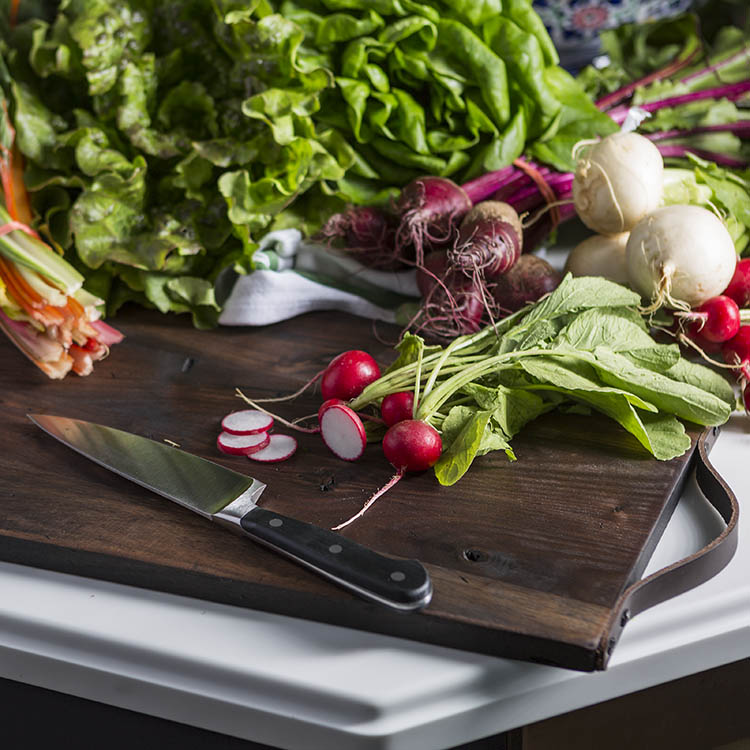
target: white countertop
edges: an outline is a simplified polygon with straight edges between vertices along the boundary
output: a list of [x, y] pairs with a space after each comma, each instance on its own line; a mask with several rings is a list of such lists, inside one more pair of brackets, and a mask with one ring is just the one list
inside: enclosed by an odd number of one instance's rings
[[[606, 672], [587, 674], [475, 654], [0, 562], [0, 676], [283, 748], [440, 750], [750, 656], [750, 512], [740, 516], [740, 548], [729, 566], [706, 584], [639, 615], [628, 624]], [[647, 573], [698, 549], [721, 528], [721, 522], [691, 480], [649, 565]], [[745, 462], [750, 454], [750, 418], [737, 414], [723, 430], [711, 455], [712, 462], [737, 493], [741, 506], [750, 502], [750, 487]]]

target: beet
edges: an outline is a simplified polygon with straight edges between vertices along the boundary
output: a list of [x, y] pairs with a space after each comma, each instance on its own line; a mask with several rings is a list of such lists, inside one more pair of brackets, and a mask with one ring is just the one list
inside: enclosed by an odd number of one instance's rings
[[330, 243], [337, 242], [341, 245], [365, 265], [372, 268], [394, 269], [402, 266], [397, 254], [395, 242], [396, 222], [395, 217], [380, 209], [370, 206], [352, 206], [342, 213], [332, 215], [316, 236], [316, 240]]
[[460, 269], [466, 274], [481, 274], [484, 278], [493, 279], [511, 268], [520, 256], [522, 247], [523, 233], [521, 222], [514, 208], [506, 203], [495, 201], [486, 201], [476, 205], [463, 219], [456, 244], [448, 253], [451, 267]]
[[557, 288], [561, 280], [561, 275], [546, 261], [534, 255], [528, 254], [522, 256], [508, 272], [498, 278], [493, 290], [493, 296], [499, 307], [508, 312], [514, 312], [530, 302], [535, 302], [541, 297]]
[[455, 237], [457, 224], [472, 207], [472, 203], [464, 190], [450, 179], [439, 177], [426, 176], [414, 180], [404, 188], [396, 205], [396, 210], [400, 217], [400, 221], [396, 234], [396, 245], [399, 252], [404, 255], [409, 247], [414, 250], [414, 258], [418, 267], [423, 264], [425, 251], [449, 244]]

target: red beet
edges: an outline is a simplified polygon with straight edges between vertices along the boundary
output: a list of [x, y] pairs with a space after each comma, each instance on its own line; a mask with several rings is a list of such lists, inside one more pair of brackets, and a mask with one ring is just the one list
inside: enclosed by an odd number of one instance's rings
[[450, 179], [440, 177], [426, 176], [414, 180], [403, 189], [396, 206], [400, 221], [396, 234], [396, 246], [402, 254], [407, 247], [413, 247], [418, 268], [423, 264], [425, 249], [447, 244], [453, 239], [458, 222], [471, 210], [472, 204], [465, 191]]
[[528, 254], [522, 256], [508, 272], [497, 278], [493, 293], [494, 298], [500, 308], [509, 312], [514, 312], [529, 303], [534, 302], [541, 297], [557, 288], [561, 280], [561, 276], [548, 262], [534, 255]]
[[485, 278], [492, 279], [507, 271], [515, 264], [521, 254], [523, 234], [523, 229], [517, 213], [509, 204], [497, 201], [486, 201], [476, 205], [463, 219], [456, 244], [448, 253], [450, 266], [468, 274], [481, 273]]

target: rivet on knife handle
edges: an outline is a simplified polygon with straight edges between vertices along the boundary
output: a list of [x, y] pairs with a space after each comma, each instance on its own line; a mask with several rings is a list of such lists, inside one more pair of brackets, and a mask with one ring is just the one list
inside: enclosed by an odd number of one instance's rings
[[239, 526], [250, 537], [346, 588], [364, 597], [400, 610], [412, 610], [427, 606], [433, 590], [429, 575], [419, 561], [389, 558], [331, 531], [299, 521], [257, 506], [239, 519]]

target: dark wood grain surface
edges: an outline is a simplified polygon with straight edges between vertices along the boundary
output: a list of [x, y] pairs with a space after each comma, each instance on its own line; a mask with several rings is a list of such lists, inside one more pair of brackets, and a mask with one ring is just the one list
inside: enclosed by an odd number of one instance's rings
[[[261, 505], [328, 528], [351, 516], [392, 473], [377, 444], [369, 446], [360, 462], [348, 464], [333, 457], [317, 435], [301, 435], [298, 453], [285, 463], [265, 465], [219, 454], [215, 445], [223, 415], [244, 405], [233, 394], [235, 386], [259, 397], [294, 391], [343, 349], [364, 347], [384, 365], [392, 359], [391, 349], [374, 335], [372, 322], [339, 313], [315, 313], [269, 327], [195, 331], [186, 319], [130, 309], [114, 321], [128, 336], [89, 377], [50, 382], [4, 340], [0, 341], [0, 390], [4, 417], [0, 440], [0, 559], [467, 649], [586, 669], [594, 669], [595, 655], [606, 643], [609, 614], [623, 588], [639, 576], [675, 504], [689, 457], [658, 463], [613, 422], [596, 416], [549, 414], [532, 423], [513, 442], [518, 461], [510, 464], [502, 453], [482, 457], [455, 487], [440, 487], [431, 473], [408, 477], [342, 533], [385, 554], [421, 559], [432, 575], [435, 596], [426, 611], [405, 615], [360, 600], [297, 566], [103, 469], [48, 437], [26, 419], [27, 412], [50, 413], [95, 421], [157, 439], [175, 441], [181, 448], [258, 478], [267, 484]], [[316, 412], [320, 398], [314, 392], [278, 409], [289, 417]], [[379, 334], [393, 337], [396, 330], [380, 327]]]

